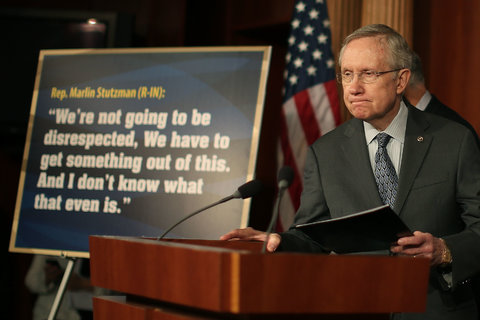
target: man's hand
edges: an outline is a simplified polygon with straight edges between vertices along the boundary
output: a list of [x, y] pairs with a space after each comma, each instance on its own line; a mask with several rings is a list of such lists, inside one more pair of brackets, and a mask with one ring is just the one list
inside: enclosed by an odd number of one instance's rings
[[429, 233], [424, 233], [419, 231], [415, 231], [413, 236], [403, 237], [398, 240], [396, 245], [392, 246], [390, 250], [394, 253], [404, 255], [408, 255], [416, 257], [425, 257], [431, 259], [431, 265], [434, 266], [440, 265], [442, 261], [442, 254], [445, 247], [445, 243], [439, 238], [435, 237]]
[[[236, 229], [229, 232], [221, 236], [219, 240], [252, 240], [265, 242], [267, 240], [267, 236], [266, 232], [259, 231], [249, 227], [242, 229]], [[267, 246], [267, 251], [274, 252], [278, 247], [281, 241], [280, 235], [275, 233], [271, 233], [268, 239]]]

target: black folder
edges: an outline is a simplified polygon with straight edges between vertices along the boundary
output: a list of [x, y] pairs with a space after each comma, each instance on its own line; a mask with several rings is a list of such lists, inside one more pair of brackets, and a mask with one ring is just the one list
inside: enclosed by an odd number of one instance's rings
[[297, 225], [296, 228], [302, 231], [312, 239], [328, 250], [341, 254], [345, 253], [366, 252], [388, 250], [400, 237], [414, 235], [401, 219], [388, 205], [378, 207], [338, 218]]

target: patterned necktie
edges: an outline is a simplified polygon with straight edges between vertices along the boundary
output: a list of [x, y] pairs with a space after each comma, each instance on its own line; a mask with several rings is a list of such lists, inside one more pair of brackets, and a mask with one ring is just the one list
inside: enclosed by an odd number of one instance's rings
[[386, 146], [391, 138], [388, 134], [384, 133], [379, 133], [376, 137], [378, 144], [378, 149], [375, 156], [375, 171], [374, 173], [378, 188], [380, 196], [384, 204], [388, 204], [391, 208], [394, 205], [397, 191], [398, 182], [398, 178], [395, 169], [391, 160], [387, 153]]

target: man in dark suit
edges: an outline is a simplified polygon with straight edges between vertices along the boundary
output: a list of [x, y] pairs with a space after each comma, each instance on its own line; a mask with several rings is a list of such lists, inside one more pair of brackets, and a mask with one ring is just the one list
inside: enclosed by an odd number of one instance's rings
[[[438, 115], [462, 124], [471, 131], [475, 138], [478, 147], [480, 148], [480, 140], [477, 133], [471, 124], [455, 111], [438, 100], [436, 96], [429, 92], [426, 86], [421, 59], [416, 53], [412, 53], [412, 57], [411, 76], [403, 97], [406, 104], [410, 104], [420, 110]], [[479, 320], [480, 318], [480, 274], [471, 279], [473, 288], [475, 295], [479, 312]]]
[[[480, 270], [480, 152], [470, 131], [463, 126], [448, 119], [407, 107], [401, 99], [410, 77], [411, 52], [405, 40], [395, 31], [384, 25], [370, 25], [359, 29], [346, 38], [340, 52], [341, 73], [337, 76], [342, 83], [345, 104], [354, 118], [320, 138], [309, 148], [304, 173], [304, 188], [301, 198], [301, 203], [293, 225], [343, 216], [389, 203], [394, 210], [414, 232], [413, 236], [400, 238], [390, 249], [393, 254], [426, 257], [431, 261], [431, 280], [429, 284], [426, 313], [420, 314], [395, 314], [394, 319], [473, 319], [477, 319], [477, 310], [469, 279]], [[288, 250], [312, 252], [326, 252], [317, 244], [300, 231], [292, 227], [286, 232], [273, 234], [268, 238], [267, 251]], [[220, 239], [247, 239], [267, 241], [266, 234], [251, 228], [233, 230]], [[386, 164], [388, 175], [377, 174], [381, 163]], [[386, 183], [393, 192], [382, 192]], [[385, 134], [389, 136], [387, 145], [383, 146]], [[389, 181], [381, 180], [386, 176], [391, 177]]]
[[476, 139], [477, 144], [480, 148], [480, 140], [478, 137], [477, 133], [470, 123], [462, 117], [455, 111], [444, 104], [434, 95], [427, 90], [420, 57], [416, 53], [412, 53], [412, 63], [410, 80], [404, 93], [404, 101], [420, 110], [436, 114], [459, 123], [468, 128], [473, 134]]

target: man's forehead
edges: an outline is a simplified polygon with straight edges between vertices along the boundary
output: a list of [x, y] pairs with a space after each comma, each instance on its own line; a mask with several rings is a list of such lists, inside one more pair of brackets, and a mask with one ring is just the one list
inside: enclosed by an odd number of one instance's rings
[[354, 69], [363, 70], [374, 69], [386, 65], [386, 57], [384, 45], [380, 43], [378, 37], [366, 37], [352, 40], [345, 48], [341, 63], [341, 69]]

